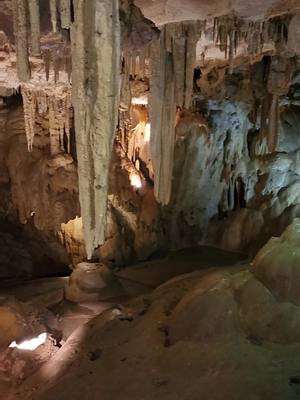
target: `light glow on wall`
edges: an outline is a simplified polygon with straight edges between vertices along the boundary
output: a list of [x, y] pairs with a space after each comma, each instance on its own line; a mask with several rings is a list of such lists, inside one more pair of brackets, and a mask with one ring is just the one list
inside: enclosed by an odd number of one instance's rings
[[130, 180], [131, 186], [137, 189], [143, 188], [142, 187], [142, 183], [141, 179], [139, 175], [135, 173], [131, 173], [130, 176]]
[[41, 345], [45, 343], [47, 339], [47, 333], [43, 333], [38, 336], [38, 337], [28, 340], [25, 341], [19, 344], [17, 344], [14, 340], [9, 346], [9, 348], [17, 348], [23, 350], [28, 350], [32, 351], [36, 349]]
[[146, 142], [150, 142], [151, 136], [151, 124], [149, 123], [147, 123], [145, 127], [144, 136], [144, 141]]
[[132, 105], [148, 105], [148, 98], [146, 96], [142, 96], [138, 98], [132, 98]]

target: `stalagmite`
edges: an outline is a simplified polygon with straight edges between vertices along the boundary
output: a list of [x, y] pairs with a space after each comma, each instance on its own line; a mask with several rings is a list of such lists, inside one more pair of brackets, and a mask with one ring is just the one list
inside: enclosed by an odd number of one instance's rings
[[30, 18], [31, 36], [31, 47], [32, 55], [37, 56], [41, 55], [40, 54], [40, 15], [39, 4], [39, 0], [28, 0], [28, 5]]
[[77, 0], [74, 4], [75, 23], [72, 30], [73, 58], [73, 102], [75, 114], [75, 122], [78, 162], [79, 186], [81, 209], [87, 254], [89, 259], [93, 256], [94, 250], [105, 241], [105, 231], [109, 172], [113, 141], [115, 136], [118, 117], [120, 69], [120, 29], [118, 0]]
[[72, 0], [60, 0], [59, 5], [60, 16], [61, 22], [61, 27], [64, 29], [69, 29], [71, 25], [71, 6], [70, 1]]
[[18, 77], [21, 82], [26, 82], [30, 80], [31, 74], [29, 60], [28, 42], [27, 33], [27, 21], [26, 4], [26, 0], [13, 0], [12, 3], [14, 19], [14, 32], [16, 44], [17, 58], [17, 67]]

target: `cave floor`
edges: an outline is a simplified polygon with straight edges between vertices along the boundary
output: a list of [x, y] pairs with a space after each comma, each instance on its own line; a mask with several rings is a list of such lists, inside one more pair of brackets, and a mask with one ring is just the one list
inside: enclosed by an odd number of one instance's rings
[[[154, 400], [197, 400], [201, 398], [209, 400], [279, 400], [300, 398], [300, 342], [295, 337], [295, 321], [285, 319], [284, 313], [277, 314], [275, 325], [270, 325], [269, 315], [273, 312], [266, 300], [266, 289], [254, 278], [249, 270], [249, 261], [246, 256], [205, 246], [201, 246], [172, 253], [166, 258], [131, 266], [116, 273], [124, 289], [119, 297], [98, 302], [76, 304], [64, 301], [50, 308], [61, 318], [64, 335], [63, 346], [46, 361], [17, 383], [3, 386], [0, 396], [0, 400], [62, 400], [70, 396], [74, 400]], [[56, 300], [54, 294], [62, 290], [65, 278], [28, 282], [24, 287], [7, 288], [7, 292], [14, 293], [22, 300], [31, 299], [25, 295], [30, 287], [32, 297]], [[47, 289], [53, 292], [50, 296]]]

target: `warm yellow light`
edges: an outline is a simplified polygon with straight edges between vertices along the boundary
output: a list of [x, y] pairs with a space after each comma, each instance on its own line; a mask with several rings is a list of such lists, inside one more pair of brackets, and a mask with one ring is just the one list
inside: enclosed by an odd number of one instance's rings
[[131, 186], [132, 186], [137, 189], [140, 189], [142, 186], [142, 182], [140, 176], [137, 174], [133, 173], [131, 174], [130, 175], [130, 180]]
[[145, 127], [144, 136], [144, 141], [146, 142], [150, 142], [151, 134], [151, 124], [149, 123], [147, 123]]
[[36, 349], [41, 345], [45, 343], [47, 339], [47, 333], [43, 333], [38, 336], [38, 337], [28, 340], [25, 341], [19, 344], [17, 344], [14, 340], [9, 346], [9, 348], [17, 348], [23, 350], [28, 350], [32, 351]]

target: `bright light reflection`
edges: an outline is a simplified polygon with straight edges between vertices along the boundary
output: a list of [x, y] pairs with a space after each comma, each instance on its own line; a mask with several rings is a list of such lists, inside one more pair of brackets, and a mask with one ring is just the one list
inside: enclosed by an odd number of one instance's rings
[[147, 123], [145, 127], [144, 136], [144, 141], [146, 142], [150, 142], [151, 134], [151, 124], [149, 123]]
[[19, 344], [17, 344], [14, 340], [9, 346], [9, 348], [17, 348], [23, 350], [28, 350], [32, 351], [36, 349], [41, 345], [45, 343], [47, 339], [47, 333], [43, 333], [38, 336], [38, 337], [28, 340], [25, 341]]
[[144, 97], [134, 98], [132, 98], [132, 105], [147, 105], [148, 103], [148, 99], [145, 95]]
[[142, 182], [140, 176], [137, 174], [131, 174], [130, 176], [130, 180], [131, 184], [134, 188], [138, 189], [142, 187]]

